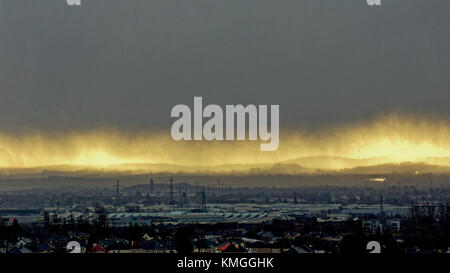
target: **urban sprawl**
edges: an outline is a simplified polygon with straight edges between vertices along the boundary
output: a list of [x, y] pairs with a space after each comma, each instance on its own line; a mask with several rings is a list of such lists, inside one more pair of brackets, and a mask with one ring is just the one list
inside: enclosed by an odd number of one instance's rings
[[69, 190], [65, 188], [50, 191], [37, 189], [0, 192], [0, 253], [27, 253], [66, 252], [67, 242], [79, 241], [82, 253], [190, 253], [194, 252], [211, 253], [365, 253], [368, 241], [380, 241], [383, 253], [450, 253], [449, 188], [443, 185], [437, 186], [391, 185], [383, 180], [366, 181], [359, 186], [340, 187], [336, 186], [272, 187], [230, 187], [219, 181], [204, 185], [194, 182], [176, 182], [172, 179], [157, 182], [150, 178], [148, 183], [126, 186], [122, 186], [118, 180], [107, 187], [83, 188]]

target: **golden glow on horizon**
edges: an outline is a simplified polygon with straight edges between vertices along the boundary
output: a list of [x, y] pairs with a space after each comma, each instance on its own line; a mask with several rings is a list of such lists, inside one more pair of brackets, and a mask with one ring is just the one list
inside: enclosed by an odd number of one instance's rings
[[80, 154], [73, 159], [64, 164], [85, 165], [90, 165], [102, 167], [106, 167], [114, 165], [126, 164], [145, 163], [150, 163], [147, 161], [143, 161], [118, 157], [111, 154], [104, 150], [98, 149], [91, 149], [87, 151]]
[[371, 182], [376, 182], [381, 183], [386, 182], [386, 178], [373, 178], [368, 180]]
[[391, 114], [371, 121], [344, 125], [312, 132], [296, 130], [280, 131], [280, 145], [276, 152], [261, 152], [257, 141], [218, 141], [214, 142], [200, 141], [185, 141], [177, 142], [171, 139], [169, 130], [164, 133], [131, 133], [108, 130], [88, 131], [56, 134], [32, 133], [17, 136], [0, 133], [0, 168], [16, 168], [58, 165], [83, 165], [104, 168], [114, 165], [142, 163], [170, 164], [201, 167], [228, 164], [271, 164], [303, 157], [345, 157], [345, 161], [331, 158], [317, 158], [294, 162], [308, 168], [338, 169], [387, 163], [396, 163], [408, 161], [450, 166], [450, 123], [445, 120], [427, 117], [402, 116], [397, 114]]

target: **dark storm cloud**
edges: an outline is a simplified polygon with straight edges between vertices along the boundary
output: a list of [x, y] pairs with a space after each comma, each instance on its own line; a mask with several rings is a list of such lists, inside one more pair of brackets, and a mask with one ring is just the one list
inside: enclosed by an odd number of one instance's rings
[[368, 7], [363, 0], [320, 1], [312, 0], [224, 0], [184, 1], [162, 0], [82, 0], [82, 7], [68, 7], [63, 0], [28, 1], [24, 0], [0, 0], [0, 131], [12, 131], [28, 129], [59, 130], [105, 127], [147, 130], [169, 130], [171, 121], [169, 113], [172, 106], [181, 103], [192, 105], [193, 95], [202, 95], [205, 103], [227, 104], [231, 103], [280, 104], [281, 126], [325, 125], [329, 123], [349, 121], [392, 110], [435, 112], [448, 117], [450, 96], [450, 31], [450, 1], [385, 0], [381, 7]]

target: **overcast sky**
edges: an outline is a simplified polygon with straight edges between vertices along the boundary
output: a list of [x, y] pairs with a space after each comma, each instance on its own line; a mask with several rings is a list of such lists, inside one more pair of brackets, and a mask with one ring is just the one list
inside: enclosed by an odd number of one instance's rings
[[364, 0], [164, 0], [82, 0], [82, 7], [68, 7], [63, 0], [0, 0], [0, 132], [15, 132], [31, 129], [57, 131], [103, 127], [115, 127], [127, 130], [170, 130], [170, 108], [179, 103], [193, 105], [193, 96], [203, 96], [205, 104], [280, 104], [280, 127], [322, 126], [356, 120], [392, 110], [434, 112], [447, 118], [450, 113], [450, 0], [382, 0], [382, 7], [369, 7]]

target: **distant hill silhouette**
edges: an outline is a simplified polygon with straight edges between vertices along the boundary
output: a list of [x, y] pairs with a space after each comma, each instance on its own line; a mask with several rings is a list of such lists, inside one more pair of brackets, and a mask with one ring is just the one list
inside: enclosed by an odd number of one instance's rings
[[[132, 174], [161, 173], [184, 174], [215, 174], [238, 175], [287, 175], [332, 173], [351, 174], [371, 174], [402, 173], [406, 174], [421, 173], [446, 173], [450, 174], [450, 158], [423, 158], [424, 162], [412, 162], [390, 163], [388, 158], [375, 158], [359, 159], [340, 157], [318, 156], [316, 157], [305, 157], [269, 164], [229, 164], [205, 166], [194, 166], [163, 164], [144, 164], [146, 163], [113, 165], [105, 167], [82, 165], [60, 165], [25, 168], [0, 168], [0, 177], [12, 178], [17, 177], [24, 178], [58, 176], [97, 177], [109, 176], [114, 173], [123, 175]], [[441, 164], [434, 164], [424, 163], [434, 161]]]

